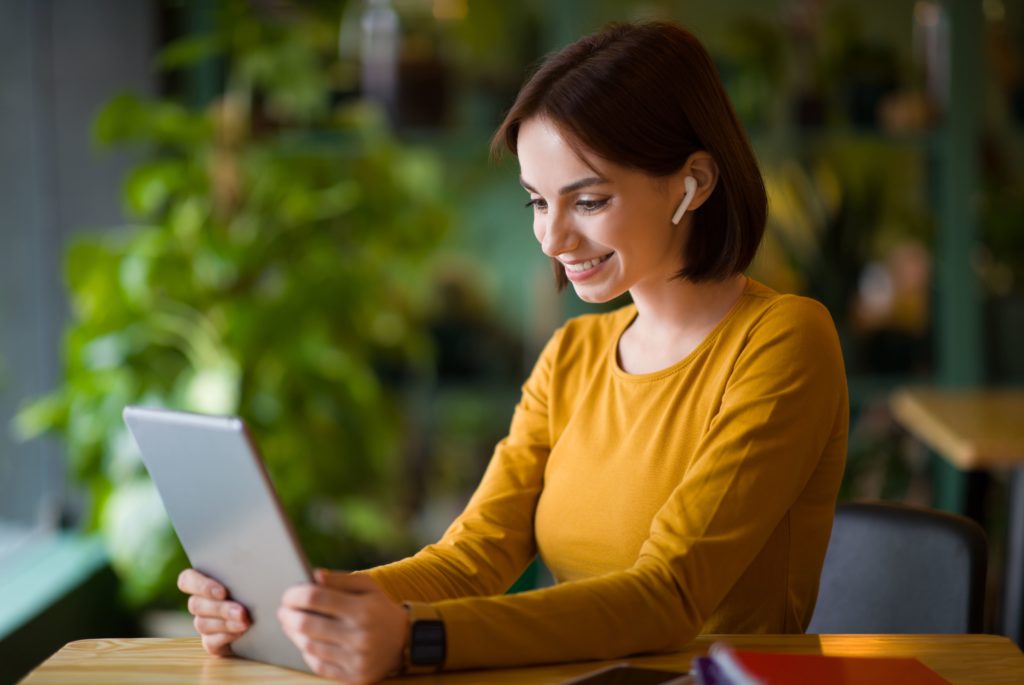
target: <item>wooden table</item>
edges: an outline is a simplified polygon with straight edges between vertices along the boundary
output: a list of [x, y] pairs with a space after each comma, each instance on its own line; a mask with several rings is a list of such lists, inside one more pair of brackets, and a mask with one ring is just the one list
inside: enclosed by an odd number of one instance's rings
[[[92, 683], [145, 685], [185, 683], [209, 684], [268, 683], [291, 685], [326, 682], [309, 675], [241, 659], [208, 657], [198, 638], [88, 639], [68, 644], [27, 676], [22, 685], [66, 685]], [[629, 659], [633, 664], [679, 671], [688, 670], [692, 657], [705, 653], [712, 642], [720, 639], [739, 649], [825, 655], [914, 657], [955, 685], [1019, 685], [1024, 682], [1024, 655], [1007, 637], [984, 635], [747, 635], [743, 636], [701, 636], [686, 650], [677, 654]], [[614, 662], [587, 662], [528, 668], [462, 672], [395, 679], [386, 682], [431, 685], [469, 685], [483, 682], [499, 685], [551, 685]]]
[[952, 465], [963, 471], [990, 469], [1012, 469], [1009, 499], [1009, 518], [1007, 530], [1007, 554], [1002, 608], [1004, 633], [1018, 644], [1024, 644], [1024, 389], [947, 389], [921, 387], [898, 389], [889, 400], [896, 421]]

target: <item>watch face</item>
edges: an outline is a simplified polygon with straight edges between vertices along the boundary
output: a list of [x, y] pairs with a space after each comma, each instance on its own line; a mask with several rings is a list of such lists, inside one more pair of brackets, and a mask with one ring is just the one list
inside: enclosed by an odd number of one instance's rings
[[411, 634], [409, 655], [411, 663], [418, 666], [423, 665], [440, 665], [444, 662], [445, 654], [445, 637], [444, 622], [437, 620], [418, 620], [413, 623]]

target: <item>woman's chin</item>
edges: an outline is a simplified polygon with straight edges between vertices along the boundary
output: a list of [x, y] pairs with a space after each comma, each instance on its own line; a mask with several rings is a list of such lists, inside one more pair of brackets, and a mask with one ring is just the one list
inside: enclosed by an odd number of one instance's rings
[[574, 285], [574, 289], [576, 294], [582, 301], [593, 304], [602, 304], [611, 301], [623, 293], [618, 293], [609, 291], [605, 289], [592, 288], [582, 285]]

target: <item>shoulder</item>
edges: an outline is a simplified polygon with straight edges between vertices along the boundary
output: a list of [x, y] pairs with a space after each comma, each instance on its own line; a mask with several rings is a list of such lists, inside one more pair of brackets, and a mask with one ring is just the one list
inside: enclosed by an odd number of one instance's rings
[[577, 370], [601, 363], [621, 333], [636, 314], [635, 306], [630, 304], [610, 312], [584, 315], [569, 319], [552, 334], [541, 356], [549, 366], [564, 369], [569, 366]]
[[841, 384], [845, 383], [845, 367], [837, 329], [829, 311], [823, 304], [812, 298], [790, 294], [781, 294], [761, 285], [747, 303], [747, 313], [744, 324], [738, 330], [736, 370], [781, 377], [816, 376]]
[[778, 293], [766, 288], [745, 300], [743, 323], [734, 328], [725, 366], [725, 392], [734, 402], [749, 403], [766, 402], [777, 410], [784, 397], [811, 417], [815, 411], [838, 417], [848, 407], [845, 365], [836, 328], [828, 309], [821, 303], [809, 297]]
[[745, 295], [749, 298], [746, 330], [748, 339], [752, 342], [783, 337], [808, 343], [839, 343], [835, 324], [829, 311], [822, 303], [812, 298], [793, 294], [779, 293], [757, 282], [753, 282]]

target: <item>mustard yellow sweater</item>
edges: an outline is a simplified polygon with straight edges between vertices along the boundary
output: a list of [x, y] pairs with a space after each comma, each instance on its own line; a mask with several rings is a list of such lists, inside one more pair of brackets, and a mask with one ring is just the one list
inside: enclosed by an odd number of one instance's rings
[[[845, 459], [849, 408], [844, 368], [835, 327], [826, 309], [811, 299], [777, 293], [749, 278], [743, 296], [696, 350], [670, 368], [644, 375], [627, 374], [617, 365], [617, 340], [636, 315], [635, 307], [570, 320], [550, 339], [525, 385], [507, 437], [498, 444], [478, 490], [441, 540], [407, 559], [366, 571], [396, 600], [432, 602], [445, 622], [448, 646], [446, 668], [485, 667], [602, 658], [681, 648], [699, 633], [792, 633], [804, 631], [812, 614]], [[513, 595], [503, 595], [538, 552], [558, 582], [551, 587]]]

